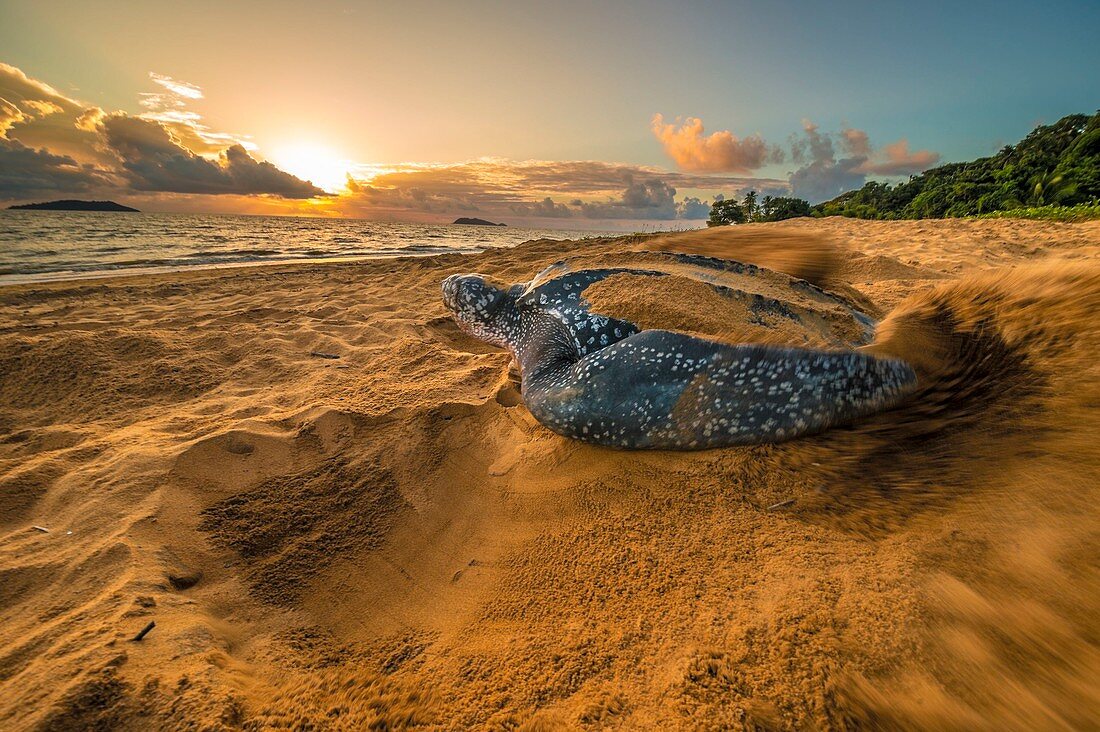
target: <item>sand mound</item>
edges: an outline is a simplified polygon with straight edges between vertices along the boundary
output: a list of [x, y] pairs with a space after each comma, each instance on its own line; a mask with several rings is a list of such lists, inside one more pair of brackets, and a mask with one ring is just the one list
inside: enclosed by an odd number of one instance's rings
[[630, 274], [617, 274], [590, 286], [582, 292], [593, 312], [630, 321], [642, 328], [671, 330], [730, 343], [764, 343], [805, 346], [840, 347], [864, 342], [867, 330], [848, 310], [835, 303], [813, 303], [791, 291], [785, 300], [733, 289], [718, 290], [705, 282], [676, 276], [656, 278]]
[[[570, 244], [546, 241], [484, 255], [212, 272], [113, 281], [90, 286], [26, 286], [0, 291], [3, 377], [0, 388], [0, 724], [12, 729], [554, 728], [1086, 728], [1100, 709], [1097, 596], [1100, 375], [1096, 369], [1100, 275], [1091, 257], [1100, 229], [996, 222], [860, 222], [825, 220], [784, 225], [850, 246], [835, 271], [880, 303], [899, 304], [883, 321], [872, 349], [909, 358], [920, 370], [920, 390], [898, 409], [850, 427], [782, 445], [691, 453], [624, 453], [568, 442], [537, 425], [518, 399], [507, 355], [464, 336], [443, 313], [437, 285], [449, 273], [477, 270], [517, 283], [565, 256], [601, 263], [636, 258], [637, 238]], [[789, 320], [747, 321], [739, 300], [714, 302], [673, 276], [655, 290], [635, 288], [626, 277], [593, 294], [622, 308], [659, 302], [684, 327], [774, 337]], [[157, 627], [139, 643], [128, 640], [152, 619]], [[126, 316], [126, 332], [104, 328]]]
[[821, 232], [792, 227], [788, 225], [751, 225], [718, 227], [661, 236], [636, 245], [638, 250], [686, 253], [739, 261], [782, 272], [818, 284], [826, 284], [835, 277], [845, 256], [840, 244]]

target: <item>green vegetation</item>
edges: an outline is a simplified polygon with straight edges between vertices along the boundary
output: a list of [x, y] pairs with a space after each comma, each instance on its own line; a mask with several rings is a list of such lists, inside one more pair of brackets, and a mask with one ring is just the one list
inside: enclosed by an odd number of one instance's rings
[[1100, 220], [1100, 204], [1080, 204], [1072, 206], [1051, 205], [1038, 207], [1018, 208], [992, 212], [979, 215], [975, 218], [1023, 219], [1046, 220], [1064, 222], [1076, 222], [1090, 220]]
[[812, 211], [810, 204], [805, 200], [796, 198], [765, 196], [759, 200], [756, 191], [749, 191], [740, 203], [736, 199], [716, 200], [712, 206], [707, 226], [718, 226], [751, 222], [770, 222], [811, 215]]
[[1077, 220], [1094, 217], [1100, 198], [1100, 111], [1091, 116], [1079, 114], [1067, 116], [1052, 125], [1040, 126], [1014, 146], [1007, 146], [995, 155], [970, 162], [938, 166], [895, 186], [873, 181], [813, 208], [815, 216], [837, 215], [869, 219], [917, 219], [989, 215], [1060, 220]]

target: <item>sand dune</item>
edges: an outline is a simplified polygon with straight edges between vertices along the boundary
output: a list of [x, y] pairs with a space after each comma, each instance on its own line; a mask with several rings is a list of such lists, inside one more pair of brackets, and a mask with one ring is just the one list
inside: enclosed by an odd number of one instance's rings
[[[459, 729], [686, 728], [1086, 728], [1100, 715], [1100, 572], [1097, 567], [1100, 401], [1100, 225], [1002, 221], [864, 222], [829, 218], [653, 238], [533, 243], [481, 255], [228, 270], [4, 288], [0, 294], [0, 726], [10, 729], [352, 729], [418, 726]], [[791, 273], [863, 301], [884, 317], [873, 350], [909, 358], [922, 376], [917, 395], [897, 409], [848, 428], [781, 445], [690, 453], [628, 453], [568, 442], [537, 425], [521, 404], [507, 355], [461, 334], [439, 303], [439, 282], [453, 272], [478, 271], [518, 283], [567, 254], [607, 261], [646, 247], [744, 259]], [[701, 302], [676, 314], [685, 331], [724, 327]], [[152, 619], [157, 625], [140, 643], [129, 640]], [[733, 324], [727, 333], [767, 336]]]

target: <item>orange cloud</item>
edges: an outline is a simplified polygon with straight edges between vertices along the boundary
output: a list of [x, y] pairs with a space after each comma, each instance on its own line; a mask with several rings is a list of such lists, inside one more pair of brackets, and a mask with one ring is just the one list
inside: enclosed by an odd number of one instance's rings
[[74, 126], [80, 130], [90, 132], [96, 132], [106, 115], [103, 109], [96, 107], [90, 107], [80, 114], [75, 121]]
[[0, 97], [0, 138], [6, 137], [7, 130], [14, 126], [26, 120], [26, 115], [15, 105]]
[[879, 152], [886, 159], [870, 160], [861, 167], [862, 171], [871, 174], [894, 176], [914, 174], [919, 173], [936, 164], [940, 159], [940, 154], [927, 150], [909, 151], [909, 144], [907, 139], [903, 138], [894, 143], [884, 145]]
[[784, 181], [726, 176], [706, 176], [633, 165], [595, 161], [515, 161], [500, 159], [484, 159], [447, 165], [423, 165], [407, 164], [381, 171], [364, 170], [349, 180], [349, 194], [333, 199], [330, 204], [347, 215], [416, 219], [473, 212], [514, 223], [517, 217], [526, 220], [552, 220], [556, 228], [571, 219], [574, 226], [594, 226], [593, 222], [614, 222], [705, 218], [710, 206], [697, 197], [690, 196], [677, 200], [677, 189], [701, 190], [711, 194], [738, 194], [745, 190], [785, 189]]
[[662, 144], [666, 153], [673, 159], [679, 168], [686, 171], [715, 173], [720, 172], [746, 174], [763, 166], [769, 157], [768, 147], [763, 138], [756, 134], [741, 139], [728, 131], [720, 131], [705, 135], [702, 119], [690, 117], [668, 125], [661, 114], [655, 114], [651, 124], [653, 133]]
[[840, 134], [842, 143], [845, 149], [850, 155], [858, 157], [869, 157], [871, 153], [871, 147], [867, 131], [850, 128], [846, 128], [841, 130]]

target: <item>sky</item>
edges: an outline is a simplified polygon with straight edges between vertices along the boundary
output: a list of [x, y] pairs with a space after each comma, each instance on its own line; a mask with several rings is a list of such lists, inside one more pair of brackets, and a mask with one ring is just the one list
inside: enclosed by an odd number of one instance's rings
[[463, 215], [552, 228], [636, 228], [639, 222], [697, 225], [712, 200], [753, 190], [819, 202], [872, 179], [896, 182], [936, 164], [986, 156], [1026, 135], [1036, 125], [1100, 107], [1100, 2], [793, 2], [424, 2], [140, 2], [0, 1], [0, 200], [6, 203], [66, 197], [107, 197], [148, 210], [357, 216], [382, 220], [445, 221]]

